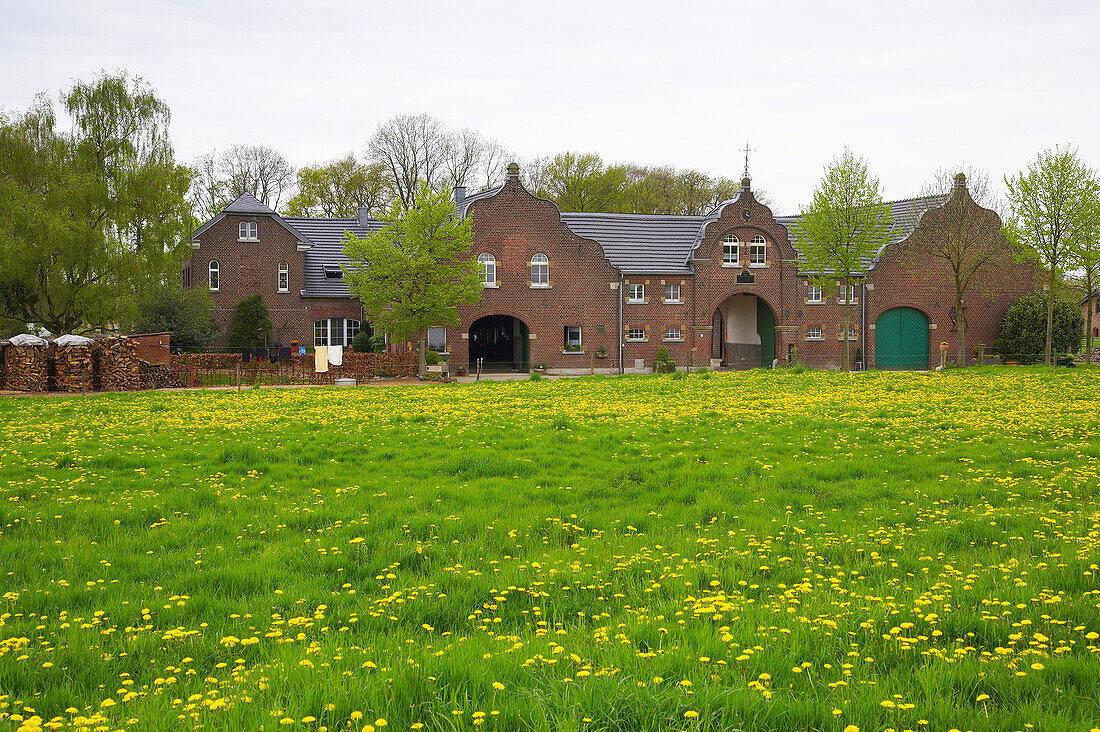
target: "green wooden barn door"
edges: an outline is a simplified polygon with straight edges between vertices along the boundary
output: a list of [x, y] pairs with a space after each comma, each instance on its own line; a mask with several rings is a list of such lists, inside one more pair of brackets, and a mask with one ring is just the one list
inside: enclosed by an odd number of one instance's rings
[[769, 306], [761, 299], [757, 297], [757, 331], [761, 341], [761, 367], [770, 368], [775, 357], [775, 317]]
[[893, 308], [880, 315], [876, 322], [875, 339], [875, 366], [880, 369], [917, 369], [922, 370], [928, 368], [928, 348], [929, 326], [927, 317], [918, 310], [911, 308]]

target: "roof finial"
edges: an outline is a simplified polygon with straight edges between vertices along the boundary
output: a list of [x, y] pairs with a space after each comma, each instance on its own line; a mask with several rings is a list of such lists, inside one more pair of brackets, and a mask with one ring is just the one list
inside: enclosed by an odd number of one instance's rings
[[748, 158], [750, 152], [755, 152], [755, 149], [750, 148], [748, 140], [747, 139], [745, 148], [743, 149], [745, 153], [745, 164], [743, 176], [745, 178], [751, 177], [749, 173], [749, 165]]

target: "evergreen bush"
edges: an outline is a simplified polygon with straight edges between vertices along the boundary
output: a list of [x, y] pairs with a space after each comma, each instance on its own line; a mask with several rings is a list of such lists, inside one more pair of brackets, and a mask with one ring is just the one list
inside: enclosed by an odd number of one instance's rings
[[241, 300], [236, 307], [232, 321], [227, 345], [232, 348], [256, 347], [269, 345], [270, 341], [271, 321], [261, 295], [255, 294]]
[[[994, 346], [1005, 361], [1015, 361], [1023, 364], [1042, 363], [1044, 359], [1047, 309], [1045, 297], [1039, 294], [1022, 297], [1008, 307], [1002, 321], [1001, 332]], [[1052, 337], [1052, 349], [1055, 354], [1074, 352], [1080, 348], [1084, 327], [1084, 319], [1080, 309], [1072, 303], [1056, 300], [1054, 305]]]

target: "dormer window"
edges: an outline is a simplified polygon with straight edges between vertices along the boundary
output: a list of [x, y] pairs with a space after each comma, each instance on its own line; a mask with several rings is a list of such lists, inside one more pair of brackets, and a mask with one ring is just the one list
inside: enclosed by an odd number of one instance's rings
[[341, 267], [337, 265], [324, 265], [323, 269], [326, 279], [343, 279], [343, 271]]
[[258, 241], [258, 224], [255, 222], [239, 222], [239, 241]]

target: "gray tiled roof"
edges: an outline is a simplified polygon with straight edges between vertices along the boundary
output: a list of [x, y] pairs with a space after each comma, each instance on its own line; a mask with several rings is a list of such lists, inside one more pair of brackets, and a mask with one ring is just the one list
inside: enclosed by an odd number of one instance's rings
[[[888, 242], [871, 257], [863, 258], [864, 271], [871, 271], [879, 260], [886, 246], [904, 241], [914, 232], [924, 212], [942, 205], [948, 200], [948, 195], [933, 196], [913, 198], [887, 202], [891, 212], [892, 225]], [[797, 252], [798, 242], [794, 225], [801, 219], [801, 215], [775, 216], [776, 222], [785, 226], [789, 234], [791, 242]]]
[[246, 214], [274, 214], [275, 212], [270, 208], [257, 199], [250, 192], [244, 192], [236, 199], [222, 210], [227, 213]]
[[305, 297], [352, 297], [343, 279], [325, 277], [325, 265], [336, 266], [349, 263], [343, 249], [345, 231], [362, 238], [368, 233], [382, 228], [383, 222], [368, 219], [363, 227], [358, 218], [326, 218], [284, 217], [285, 221], [306, 236], [313, 246], [305, 252], [304, 262], [305, 270]]
[[691, 274], [687, 260], [703, 219], [703, 216], [637, 214], [561, 212], [561, 220], [577, 235], [598, 242], [612, 265], [624, 273]]
[[503, 188], [503, 184], [501, 184], [478, 192], [465, 198], [459, 208], [458, 212], [460, 216], [465, 217], [471, 204], [476, 201], [485, 199], [494, 196]]

